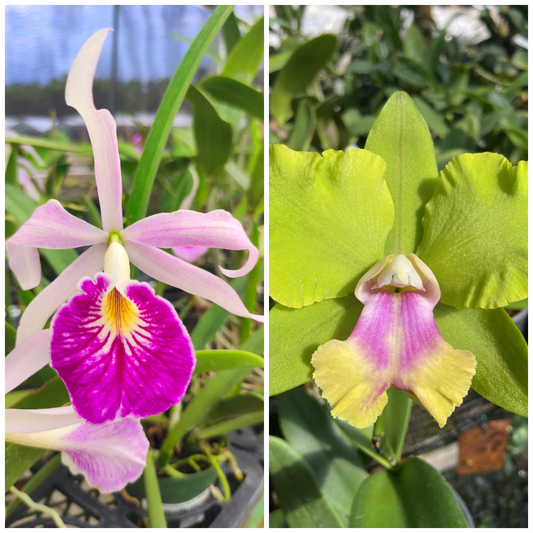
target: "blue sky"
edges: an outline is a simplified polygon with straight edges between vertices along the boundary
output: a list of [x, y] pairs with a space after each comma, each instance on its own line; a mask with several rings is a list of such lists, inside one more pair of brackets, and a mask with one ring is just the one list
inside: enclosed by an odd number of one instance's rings
[[[5, 78], [6, 84], [38, 82], [42, 84], [66, 74], [76, 54], [90, 35], [100, 28], [113, 26], [113, 6], [24, 6], [12, 5], [6, 7], [6, 42], [5, 51], [6, 63]], [[138, 80], [146, 82], [172, 76], [189, 46], [172, 38], [172, 33], [194, 38], [209, 16], [209, 12], [197, 6], [155, 6], [128, 5], [119, 7], [118, 48], [118, 78], [123, 81]], [[111, 66], [111, 35], [105, 44], [95, 77], [109, 77]], [[263, 6], [237, 6], [236, 12], [239, 17], [249, 21], [255, 20], [262, 15]], [[206, 58], [203, 65], [208, 66], [211, 62]]]

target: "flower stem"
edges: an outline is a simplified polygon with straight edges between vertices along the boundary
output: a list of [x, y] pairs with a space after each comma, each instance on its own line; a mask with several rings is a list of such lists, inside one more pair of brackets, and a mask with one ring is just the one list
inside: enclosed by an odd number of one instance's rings
[[148, 507], [148, 513], [151, 528], [167, 528], [164, 512], [162, 506], [162, 502], [154, 460], [155, 451], [150, 449], [147, 456], [146, 466], [144, 472], [144, 479], [145, 489]]

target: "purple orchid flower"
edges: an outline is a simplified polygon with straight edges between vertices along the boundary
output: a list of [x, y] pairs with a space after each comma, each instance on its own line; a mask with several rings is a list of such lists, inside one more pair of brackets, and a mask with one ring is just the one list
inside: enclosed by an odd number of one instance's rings
[[[127, 419], [96, 425], [80, 419], [72, 406], [36, 410], [26, 409], [6, 409], [5, 414], [5, 441], [33, 447], [57, 450], [62, 452], [62, 460], [74, 474], [82, 473], [90, 485], [105, 493], [121, 490], [126, 484], [135, 480], [141, 475], [145, 466], [149, 444], [139, 420]], [[42, 330], [18, 345], [6, 358], [6, 392], [10, 391], [45, 365], [50, 359], [47, 340], [50, 330]]]
[[205, 214], [186, 210], [159, 214], [141, 220], [124, 229], [122, 217], [122, 185], [115, 121], [107, 109], [96, 110], [93, 103], [92, 86], [97, 63], [108, 29], [97, 31], [85, 44], [73, 62], [66, 84], [66, 102], [81, 114], [86, 124], [93, 149], [96, 179], [102, 217], [103, 231], [70, 214], [54, 199], [36, 209], [31, 217], [6, 243], [10, 266], [24, 291], [38, 286], [41, 275], [38, 248], [61, 249], [91, 246], [34, 299], [23, 314], [17, 334], [17, 344], [43, 328], [50, 316], [63, 304], [52, 321], [49, 343], [51, 363], [65, 382], [76, 412], [93, 424], [128, 416], [143, 417], [164, 411], [181, 399], [191, 378], [195, 364], [194, 350], [188, 334], [172, 306], [154, 293], [150, 286], [130, 279], [130, 261], [148, 275], [165, 283], [205, 298], [240, 316], [262, 321], [263, 317], [249, 313], [235, 291], [219, 277], [191, 265], [159, 249], [183, 246], [200, 246], [250, 251], [246, 264], [236, 271], [220, 270], [229, 277], [242, 276], [251, 271], [258, 259], [258, 250], [253, 246], [240, 223], [227, 212], [219, 210]]

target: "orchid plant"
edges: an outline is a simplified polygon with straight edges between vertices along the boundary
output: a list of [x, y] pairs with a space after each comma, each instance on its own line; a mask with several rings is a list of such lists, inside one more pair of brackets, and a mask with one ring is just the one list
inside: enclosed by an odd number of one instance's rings
[[[39, 249], [62, 250], [89, 247], [34, 298], [23, 313], [16, 335], [16, 346], [6, 358], [7, 393], [48, 364], [55, 370], [66, 386], [72, 405], [45, 409], [8, 409], [6, 416], [6, 441], [14, 444], [63, 451], [63, 460], [74, 473], [83, 473], [89, 483], [104, 492], [117, 491], [140, 476], [145, 466], [149, 444], [139, 419], [163, 413], [183, 398], [194, 372], [238, 366], [240, 373], [262, 365], [260, 357], [241, 351], [212, 367], [209, 357], [197, 361], [192, 340], [172, 304], [156, 293], [150, 284], [131, 279], [130, 262], [156, 280], [211, 301], [230, 313], [262, 323], [263, 317], [248, 310], [235, 290], [219, 277], [191, 264], [210, 248], [248, 251], [248, 260], [238, 270], [220, 269], [227, 277], [242, 277], [254, 270], [260, 251], [252, 244], [240, 222], [227, 211], [219, 210], [204, 213], [188, 210], [198, 187], [198, 175], [192, 167], [193, 187], [178, 211], [143, 218], [124, 228], [122, 209], [122, 179], [115, 120], [106, 109], [97, 110], [93, 104], [92, 84], [101, 50], [109, 28], [95, 33], [84, 45], [73, 62], [66, 84], [66, 102], [80, 113], [86, 125], [92, 146], [102, 225], [101, 229], [71, 214], [56, 200], [51, 200], [36, 209], [28, 220], [6, 241], [10, 268], [24, 291], [37, 287], [41, 280]], [[232, 10], [226, 7], [216, 13], [219, 27]], [[174, 249], [173, 256], [160, 248]], [[43, 329], [52, 315], [50, 329]]]
[[[501, 155], [489, 153], [458, 155], [438, 174], [433, 142], [426, 124], [409, 95], [397, 91], [390, 98], [372, 127], [365, 148], [318, 153], [296, 152], [282, 145], [270, 145], [270, 294], [277, 303], [270, 313], [270, 395], [278, 395], [313, 379], [336, 424], [362, 450], [387, 469], [367, 477], [359, 462], [345, 500], [338, 495], [342, 488], [325, 485], [329, 525], [361, 527], [465, 526], [465, 518], [450, 490], [432, 468], [413, 457], [400, 464], [412, 399], [426, 408], [441, 428], [472, 387], [482, 396], [512, 412], [527, 416], [527, 344], [503, 307], [527, 297], [527, 162], [514, 166]], [[280, 490], [282, 471], [295, 461], [300, 449], [290, 450], [287, 443], [273, 436], [270, 450], [275, 490]], [[404, 491], [412, 490], [426, 503], [440, 491], [449, 515], [416, 513]], [[388, 486], [395, 491], [412, 520], [402, 521], [380, 491]], [[290, 510], [290, 501], [279, 501], [288, 525], [304, 527]], [[294, 392], [280, 396], [280, 405], [309, 403]], [[282, 409], [282, 430], [287, 435], [294, 435], [287, 406]], [[374, 445], [369, 441], [373, 426]]]

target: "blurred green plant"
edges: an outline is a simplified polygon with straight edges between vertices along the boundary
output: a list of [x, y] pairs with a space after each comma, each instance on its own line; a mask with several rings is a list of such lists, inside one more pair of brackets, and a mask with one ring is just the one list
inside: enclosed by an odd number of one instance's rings
[[[527, 6], [500, 6], [480, 10], [480, 21], [490, 37], [480, 43], [469, 44], [449, 33], [448, 28], [438, 29], [427, 6], [345, 6], [347, 19], [336, 46], [329, 46], [326, 40], [334, 43], [336, 36], [324, 35], [308, 40], [303, 36], [301, 22], [306, 7], [276, 6], [276, 17], [270, 20], [270, 32], [279, 39], [279, 44], [270, 48], [271, 114], [270, 142], [283, 142], [293, 149], [319, 151], [365, 145], [366, 138], [379, 111], [389, 96], [399, 90], [406, 90], [412, 97], [434, 136], [439, 170], [456, 154], [489, 151], [505, 154], [514, 163], [527, 158], [527, 86], [528, 82], [527, 49], [522, 46], [527, 36]], [[306, 55], [314, 49], [318, 52]]]

